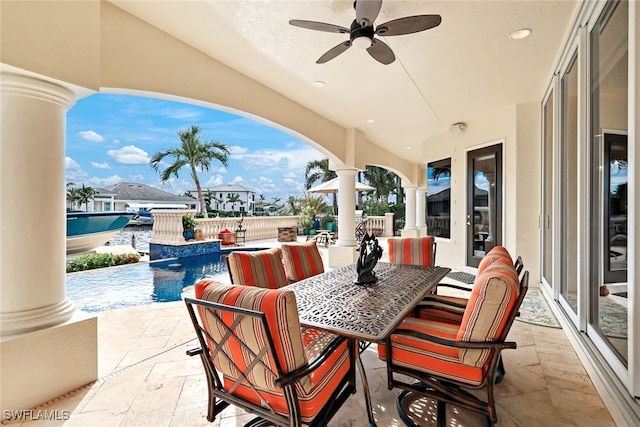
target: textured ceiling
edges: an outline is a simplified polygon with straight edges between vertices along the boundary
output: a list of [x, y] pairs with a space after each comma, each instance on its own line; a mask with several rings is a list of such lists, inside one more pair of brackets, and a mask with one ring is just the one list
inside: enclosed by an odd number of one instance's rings
[[[397, 150], [398, 146], [419, 148], [425, 139], [446, 132], [451, 123], [472, 121], [492, 112], [521, 102], [540, 101], [578, 6], [578, 1], [526, 1], [514, 0], [428, 1], [384, 0], [376, 24], [410, 15], [437, 14], [442, 15], [442, 24], [436, 28], [415, 34], [382, 38], [393, 50], [397, 59], [390, 65], [379, 64], [366, 53], [352, 48], [325, 64], [319, 65], [314, 62], [329, 49], [347, 39], [348, 35], [312, 31], [288, 25], [290, 19], [321, 21], [349, 27], [355, 16], [352, 0], [272, 1], [263, 0], [213, 1], [124, 1], [112, 0], [113, 4], [318, 113], [347, 128], [360, 128], [369, 140], [413, 162], [411, 150]], [[517, 42], [508, 38], [510, 32], [523, 27], [531, 28], [534, 33], [528, 38]], [[311, 85], [316, 80], [326, 82], [322, 89]]]

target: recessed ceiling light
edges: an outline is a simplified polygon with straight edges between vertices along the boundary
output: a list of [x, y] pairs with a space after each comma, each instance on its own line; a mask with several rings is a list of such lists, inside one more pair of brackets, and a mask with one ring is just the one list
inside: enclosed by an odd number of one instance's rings
[[520, 40], [525, 38], [531, 35], [532, 31], [531, 29], [527, 28], [523, 28], [515, 31], [509, 35], [509, 38], [513, 40]]
[[410, 146], [406, 146], [405, 148], [406, 150], [410, 150], [413, 148]]
[[321, 81], [314, 81], [312, 84], [313, 86], [318, 87], [323, 87], [325, 86], [325, 82]]
[[373, 119], [369, 119], [368, 118], [367, 123], [375, 123], [375, 120]]

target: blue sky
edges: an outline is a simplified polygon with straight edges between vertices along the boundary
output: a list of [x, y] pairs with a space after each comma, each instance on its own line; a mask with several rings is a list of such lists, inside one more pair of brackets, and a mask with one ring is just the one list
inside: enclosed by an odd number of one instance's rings
[[209, 171], [199, 173], [199, 178], [204, 188], [224, 184], [240, 184], [271, 201], [276, 196], [284, 200], [290, 195], [299, 196], [304, 193], [304, 168], [309, 161], [324, 158], [321, 153], [293, 136], [245, 117], [194, 105], [144, 97], [109, 94], [96, 94], [79, 100], [67, 113], [66, 144], [66, 180], [77, 185], [83, 184], [95, 187], [103, 187], [125, 181], [142, 183], [177, 194], [196, 189], [188, 169], [182, 169], [178, 178], [162, 184], [158, 173], [149, 166], [149, 160], [156, 151], [178, 146], [180, 142], [176, 132], [197, 124], [203, 131], [205, 141], [215, 140], [229, 146], [231, 151], [228, 168], [215, 161]]

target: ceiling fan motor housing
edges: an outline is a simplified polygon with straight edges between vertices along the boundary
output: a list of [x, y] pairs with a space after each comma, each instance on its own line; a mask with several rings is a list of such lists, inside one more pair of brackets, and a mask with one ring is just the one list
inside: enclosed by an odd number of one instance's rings
[[352, 42], [356, 39], [362, 37], [366, 37], [372, 40], [374, 36], [374, 30], [372, 25], [368, 26], [363, 26], [359, 25], [355, 19], [350, 28], [350, 41]]

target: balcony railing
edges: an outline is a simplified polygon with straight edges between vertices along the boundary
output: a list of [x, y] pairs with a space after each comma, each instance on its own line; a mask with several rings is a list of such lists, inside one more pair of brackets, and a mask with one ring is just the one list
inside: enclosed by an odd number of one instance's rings
[[[202, 231], [205, 240], [218, 239], [218, 233], [225, 229], [233, 232], [237, 230], [240, 220], [242, 220], [242, 228], [245, 232], [246, 241], [268, 239], [276, 239], [278, 235], [278, 228], [289, 227], [297, 227], [300, 216], [277, 216], [253, 217], [249, 216], [240, 218], [236, 217], [214, 218], [197, 218], [198, 229]], [[182, 219], [183, 215], [195, 216], [195, 210], [157, 210], [153, 210], [154, 222], [151, 243], [174, 245], [180, 245], [186, 243], [183, 236]], [[393, 236], [393, 214], [387, 214], [383, 216], [367, 216], [366, 230], [371, 233], [375, 231], [382, 236]]]

